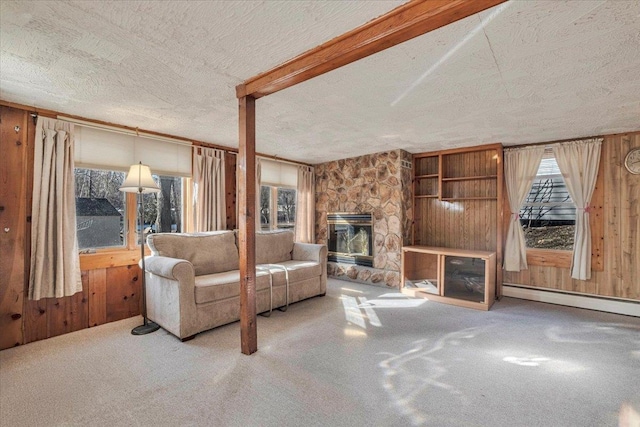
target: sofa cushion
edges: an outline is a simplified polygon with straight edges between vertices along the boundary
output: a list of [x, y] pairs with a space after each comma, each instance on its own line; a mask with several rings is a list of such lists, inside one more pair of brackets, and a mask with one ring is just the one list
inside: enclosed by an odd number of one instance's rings
[[239, 266], [238, 250], [235, 243], [234, 231], [217, 231], [205, 233], [162, 233], [149, 235], [147, 241], [153, 255], [157, 255], [188, 260], [193, 264], [196, 276], [233, 270], [237, 270]]
[[294, 235], [293, 231], [287, 230], [278, 230], [266, 232], [257, 232], [255, 236], [256, 256], [256, 264], [266, 264], [282, 262], [291, 260], [294, 243]]
[[[195, 278], [195, 301], [199, 304], [214, 301], [219, 301], [239, 296], [240, 292], [240, 274], [238, 270], [203, 275]], [[260, 291], [264, 289], [269, 289], [269, 275], [268, 271], [256, 270], [256, 291]]]
[[304, 261], [292, 260], [279, 263], [261, 265], [257, 266], [257, 269], [270, 271], [273, 276], [273, 286], [282, 286], [286, 284], [286, 276], [284, 270], [285, 267], [288, 272], [289, 280], [289, 284], [317, 277], [322, 275], [322, 267], [319, 263], [311, 261]]

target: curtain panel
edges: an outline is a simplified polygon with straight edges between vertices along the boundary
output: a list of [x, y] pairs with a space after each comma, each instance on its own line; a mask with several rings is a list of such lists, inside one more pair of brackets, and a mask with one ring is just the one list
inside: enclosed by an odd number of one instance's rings
[[587, 280], [591, 278], [591, 234], [589, 220], [589, 206], [596, 182], [600, 158], [602, 139], [596, 138], [558, 144], [553, 146], [553, 150], [557, 163], [562, 174], [569, 193], [576, 206], [576, 216], [574, 238], [574, 243], [571, 273], [572, 279]]
[[526, 243], [523, 230], [520, 221], [520, 209], [530, 190], [545, 150], [544, 146], [506, 149], [504, 153], [504, 174], [510, 209], [510, 218], [504, 254], [504, 268], [508, 271], [519, 271], [528, 268], [526, 257]]
[[193, 147], [193, 193], [194, 231], [199, 232], [222, 230], [226, 229], [225, 175], [225, 151], [202, 147]]
[[45, 298], [70, 296], [82, 290], [78, 245], [76, 233], [76, 212], [74, 170], [74, 125], [70, 123], [41, 117], [37, 118], [34, 148], [34, 177], [33, 186], [31, 251], [29, 289], [29, 299], [34, 300]]
[[295, 237], [297, 242], [308, 243], [315, 243], [315, 177], [313, 168], [306, 166], [298, 166], [297, 189], [296, 212]]

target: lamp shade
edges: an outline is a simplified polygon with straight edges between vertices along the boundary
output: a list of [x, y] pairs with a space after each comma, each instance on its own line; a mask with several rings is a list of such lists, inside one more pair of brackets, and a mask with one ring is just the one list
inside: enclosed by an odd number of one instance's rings
[[160, 192], [160, 189], [153, 179], [150, 169], [147, 165], [141, 163], [131, 166], [123, 185], [118, 189], [123, 192], [146, 193]]

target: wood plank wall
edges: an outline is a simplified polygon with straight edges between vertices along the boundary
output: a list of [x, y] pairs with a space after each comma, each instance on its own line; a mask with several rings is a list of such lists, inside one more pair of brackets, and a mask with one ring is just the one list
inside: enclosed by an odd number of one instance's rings
[[605, 136], [601, 156], [601, 165], [603, 169], [604, 193], [604, 201], [601, 213], [604, 217], [604, 247], [602, 256], [603, 264], [602, 268], [593, 268], [591, 280], [585, 281], [571, 279], [569, 269], [550, 266], [529, 266], [529, 269], [517, 273], [504, 271], [504, 283], [517, 284], [563, 291], [571, 291], [591, 295], [640, 300], [640, 175], [629, 174], [624, 167], [624, 159], [629, 150], [640, 146], [640, 132]]
[[0, 106], [0, 269], [0, 349], [16, 345], [22, 343], [22, 313], [25, 265], [24, 253], [26, 222], [26, 208], [23, 198], [26, 188], [26, 182], [20, 169], [16, 170], [16, 165], [25, 165], [27, 157], [27, 116], [21, 111]]
[[[83, 291], [70, 297], [42, 299], [38, 301], [27, 300], [28, 289], [30, 242], [30, 225], [33, 166], [33, 143], [35, 136], [34, 121], [27, 110], [0, 105], [0, 205], [5, 207], [0, 212], [0, 349], [11, 347], [138, 315], [141, 311], [140, 287], [139, 250], [129, 251], [125, 250], [106, 254], [81, 255]], [[227, 154], [226, 182], [228, 229], [236, 228], [235, 205], [235, 154]], [[16, 133], [14, 128], [18, 124], [21, 129]], [[6, 226], [11, 231], [7, 233], [3, 231]]]
[[227, 229], [231, 230], [238, 228], [237, 222], [238, 218], [236, 205], [237, 201], [237, 189], [236, 172], [237, 154], [228, 152], [225, 155], [225, 177], [226, 211], [226, 219]]
[[416, 212], [420, 212], [420, 235], [416, 237], [416, 244], [430, 246], [497, 251], [497, 200], [466, 200], [450, 202], [433, 198], [416, 200]]

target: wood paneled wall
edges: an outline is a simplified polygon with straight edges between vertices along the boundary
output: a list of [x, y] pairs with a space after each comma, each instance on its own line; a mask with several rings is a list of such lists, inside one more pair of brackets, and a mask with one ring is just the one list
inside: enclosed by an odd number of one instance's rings
[[226, 205], [226, 219], [227, 229], [231, 230], [238, 228], [237, 221], [238, 217], [236, 204], [237, 194], [236, 169], [237, 157], [236, 153], [227, 152], [225, 155], [225, 183]]
[[22, 169], [15, 166], [24, 167], [27, 161], [28, 151], [27, 146], [28, 118], [25, 112], [0, 106], [0, 284], [0, 349], [16, 345], [22, 343], [22, 311], [24, 292], [25, 259], [24, 254], [26, 238], [26, 201], [24, 197], [26, 190], [26, 180]]
[[69, 297], [59, 298], [47, 298], [37, 301], [25, 300], [24, 343], [27, 343], [130, 317], [140, 315], [140, 268], [136, 265], [123, 266], [82, 271], [83, 291]]
[[[125, 250], [94, 254], [81, 255], [83, 291], [72, 296], [63, 298], [51, 298], [35, 301], [27, 300], [28, 289], [30, 242], [30, 226], [33, 165], [33, 143], [35, 136], [34, 121], [27, 110], [0, 105], [0, 201], [0, 262], [0, 349], [11, 347], [138, 315], [141, 311], [140, 269], [137, 265], [140, 250]], [[236, 186], [235, 174], [236, 155], [227, 153], [226, 183], [228, 228], [236, 228], [235, 202]]]
[[504, 271], [504, 283], [517, 284], [564, 291], [569, 291], [601, 296], [640, 300], [640, 175], [631, 175], [624, 167], [624, 159], [629, 150], [640, 146], [640, 132], [605, 136], [601, 156], [601, 167], [603, 168], [604, 200], [601, 213], [604, 217], [602, 268], [594, 269], [591, 279], [587, 281], [571, 279], [569, 269], [550, 266], [541, 266], [531, 265], [528, 270], [524, 270], [518, 273]]
[[416, 211], [420, 216], [421, 238], [415, 242], [420, 245], [477, 250], [497, 251], [497, 233], [498, 213], [496, 200], [464, 200], [452, 202], [439, 200], [434, 198], [416, 200]]

